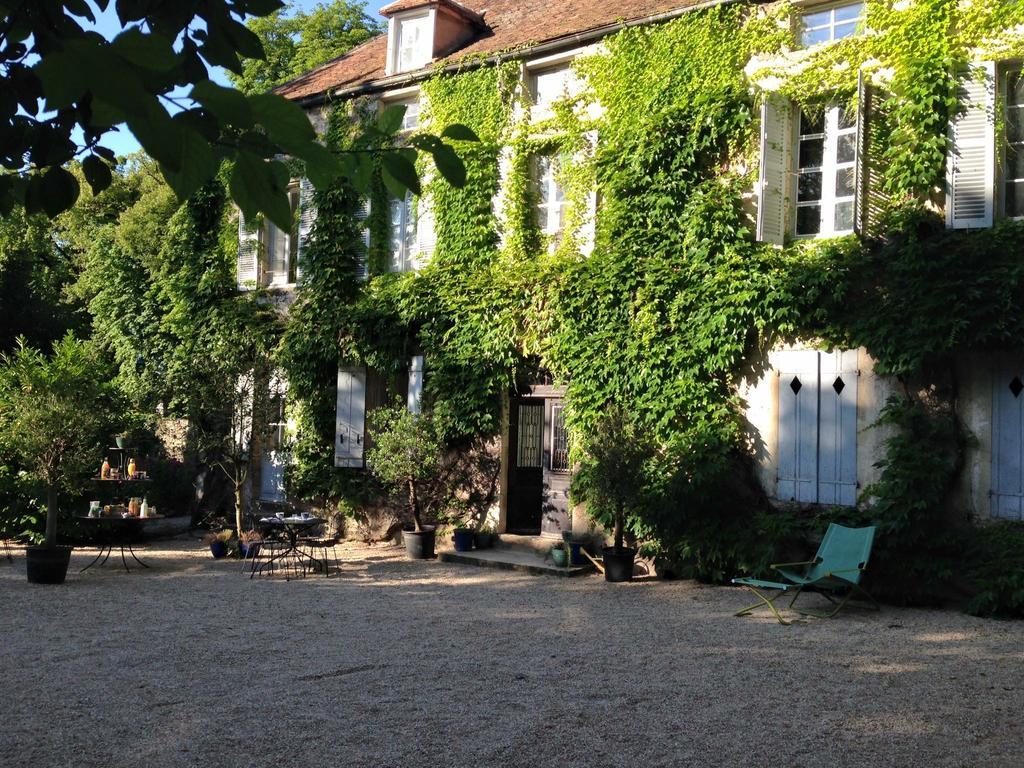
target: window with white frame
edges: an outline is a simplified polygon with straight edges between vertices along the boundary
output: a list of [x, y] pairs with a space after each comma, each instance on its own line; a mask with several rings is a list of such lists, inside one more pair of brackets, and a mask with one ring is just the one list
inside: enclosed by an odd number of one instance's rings
[[295, 268], [297, 261], [298, 235], [298, 223], [296, 214], [299, 204], [299, 187], [295, 184], [287, 190], [294, 224], [289, 232], [285, 232], [265, 218], [259, 234], [260, 242], [261, 271], [264, 284], [270, 286], [291, 284], [295, 282]]
[[864, 2], [859, 2], [837, 4], [824, 8], [804, 13], [801, 18], [801, 40], [804, 47], [850, 37], [856, 34], [864, 19]]
[[530, 95], [533, 104], [539, 107], [549, 107], [555, 102], [570, 96], [574, 89], [574, 76], [570, 65], [564, 64], [558, 66], [532, 71], [529, 76]]
[[417, 225], [412, 192], [407, 191], [403, 198], [391, 197], [389, 215], [390, 221], [390, 253], [389, 272], [406, 272], [415, 270], [415, 259], [417, 248]]
[[1024, 217], [1024, 73], [1019, 66], [1006, 71], [1004, 82], [1005, 94], [1005, 140], [1003, 166], [1003, 210], [1005, 216], [1015, 218]]
[[856, 200], [857, 122], [855, 111], [841, 107], [832, 107], [819, 111], [801, 110], [798, 119], [796, 158], [796, 195], [795, 236], [800, 237], [829, 236], [847, 234], [854, 230]]
[[557, 235], [562, 231], [567, 204], [566, 196], [558, 177], [560, 161], [556, 155], [542, 154], [534, 157], [534, 181], [536, 197], [536, 214], [538, 226], [543, 234], [551, 236]]
[[401, 125], [400, 130], [404, 132], [410, 132], [418, 129], [420, 122], [420, 103], [418, 99], [414, 98], [400, 101], [394, 103], [405, 106], [406, 110]]
[[433, 19], [430, 13], [396, 19], [392, 22], [396, 25], [395, 34], [393, 72], [400, 73], [420, 69], [431, 61], [433, 53]]

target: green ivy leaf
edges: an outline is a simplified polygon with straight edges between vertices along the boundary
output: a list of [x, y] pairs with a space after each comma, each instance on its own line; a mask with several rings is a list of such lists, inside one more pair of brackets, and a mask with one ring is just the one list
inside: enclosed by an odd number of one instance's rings
[[287, 151], [299, 154], [307, 145], [315, 140], [315, 132], [305, 112], [296, 104], [276, 94], [258, 94], [247, 97], [255, 120], [266, 129], [271, 139]]
[[380, 112], [377, 118], [376, 125], [377, 129], [384, 134], [389, 136], [395, 134], [400, 128], [407, 109], [406, 105], [396, 104], [387, 107]]
[[217, 172], [217, 163], [211, 146], [205, 138], [190, 127], [182, 126], [177, 133], [177, 169], [173, 170], [161, 164], [161, 170], [166, 180], [181, 201], [188, 199], [194, 193]]
[[154, 32], [146, 34], [136, 27], [132, 27], [118, 35], [111, 43], [112, 50], [120, 56], [135, 65], [146, 69], [164, 72], [169, 71], [177, 65], [177, 58], [169, 41], [158, 33]]
[[462, 124], [453, 124], [446, 127], [441, 133], [441, 137], [459, 141], [476, 142], [480, 141], [476, 133], [470, 128]]

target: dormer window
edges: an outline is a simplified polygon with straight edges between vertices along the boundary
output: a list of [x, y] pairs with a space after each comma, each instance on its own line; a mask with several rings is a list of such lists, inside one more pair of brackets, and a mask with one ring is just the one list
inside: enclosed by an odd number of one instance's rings
[[393, 74], [417, 70], [429, 63], [433, 57], [433, 13], [429, 12], [394, 19], [395, 31], [394, 60], [392, 68]]
[[864, 2], [848, 2], [829, 5], [803, 14], [801, 21], [801, 40], [804, 47], [809, 47], [820, 43], [831, 42], [855, 35], [864, 20]]

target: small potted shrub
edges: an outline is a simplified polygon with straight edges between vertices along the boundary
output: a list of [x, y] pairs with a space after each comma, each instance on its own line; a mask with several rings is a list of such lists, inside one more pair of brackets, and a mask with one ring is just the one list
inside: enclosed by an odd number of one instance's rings
[[583, 442], [580, 467], [572, 482], [572, 493], [575, 498], [588, 503], [588, 514], [599, 524], [613, 531], [613, 545], [602, 550], [606, 581], [616, 582], [632, 580], [636, 549], [624, 545], [625, 530], [628, 513], [643, 503], [647, 462], [653, 455], [653, 448], [644, 431], [629, 412], [620, 406], [607, 410]]
[[203, 539], [204, 543], [208, 545], [212, 554], [215, 559], [221, 559], [227, 557], [230, 550], [229, 545], [233, 535], [233, 530], [226, 529], [218, 532], [210, 532], [205, 535]]
[[253, 530], [248, 531], [244, 531], [239, 535], [238, 542], [239, 555], [243, 558], [253, 558], [257, 556], [262, 542], [262, 536], [259, 531]]
[[563, 543], [557, 543], [552, 546], [550, 550], [550, 554], [554, 564], [558, 567], [566, 567], [568, 564], [568, 551]]
[[374, 441], [373, 446], [367, 453], [367, 465], [371, 472], [402, 501], [402, 517], [407, 521], [403, 526], [403, 538], [409, 559], [433, 558], [435, 549], [435, 526], [423, 524], [423, 504], [427, 486], [437, 473], [440, 466], [442, 442], [435, 424], [429, 413], [413, 414], [400, 405], [375, 409], [371, 414]]
[[490, 524], [484, 524], [475, 534], [475, 545], [477, 549], [488, 549], [493, 547], [495, 542], [496, 534], [493, 528]]

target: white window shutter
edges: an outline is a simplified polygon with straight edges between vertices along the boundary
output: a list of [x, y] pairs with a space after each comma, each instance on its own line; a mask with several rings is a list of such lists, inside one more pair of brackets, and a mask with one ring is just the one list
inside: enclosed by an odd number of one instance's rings
[[369, 276], [370, 235], [369, 220], [371, 209], [371, 202], [369, 198], [362, 198], [355, 214], [356, 219], [361, 225], [361, 237], [359, 259], [356, 270], [356, 277], [358, 281], [365, 282]]
[[253, 414], [254, 376], [251, 372], [239, 377], [235, 383], [234, 411], [232, 415], [232, 435], [235, 446], [242, 452], [248, 452], [251, 445], [253, 422]]
[[822, 504], [852, 506], [857, 502], [857, 409], [858, 373], [857, 351], [820, 353], [819, 430], [817, 502]]
[[994, 371], [992, 396], [991, 479], [991, 517], [1014, 520], [1024, 520], [1024, 425], [1024, 391], [1020, 387], [1024, 372], [1018, 361], [1000, 361]]
[[946, 227], [957, 229], [989, 227], [993, 223], [995, 183], [995, 62], [981, 62], [958, 76], [958, 94], [960, 109], [950, 122], [947, 172]]
[[856, 143], [855, 184], [856, 192], [854, 226], [858, 233], [866, 232], [867, 218], [867, 183], [868, 179], [867, 156], [867, 120], [870, 96], [868, 83], [862, 70], [858, 70], [857, 128]]
[[259, 227], [249, 228], [244, 215], [239, 209], [238, 216], [239, 227], [238, 250], [236, 264], [236, 282], [239, 290], [250, 290], [256, 285], [258, 278]]
[[338, 371], [337, 386], [335, 460], [335, 467], [361, 468], [363, 464], [366, 394], [366, 368], [341, 366]]
[[758, 189], [757, 240], [781, 246], [785, 242], [788, 220], [788, 199], [790, 195], [790, 162], [792, 139], [792, 110], [789, 101], [771, 94], [766, 94], [761, 110], [760, 173]]
[[420, 414], [422, 406], [422, 396], [424, 376], [424, 355], [417, 355], [412, 357], [410, 361], [408, 385], [407, 406], [409, 412], [415, 414]]
[[779, 353], [774, 364], [778, 372], [777, 475], [776, 497], [781, 500], [814, 503], [817, 497], [818, 360], [818, 353], [812, 350]]
[[310, 238], [317, 214], [315, 199], [315, 188], [307, 178], [302, 178], [299, 183], [299, 205], [297, 263], [295, 272], [297, 282], [301, 280]]
[[435, 221], [432, 206], [432, 202], [427, 196], [422, 196], [417, 199], [416, 216], [416, 253], [413, 262], [414, 269], [419, 270], [428, 264], [433, 255], [436, 245]]

